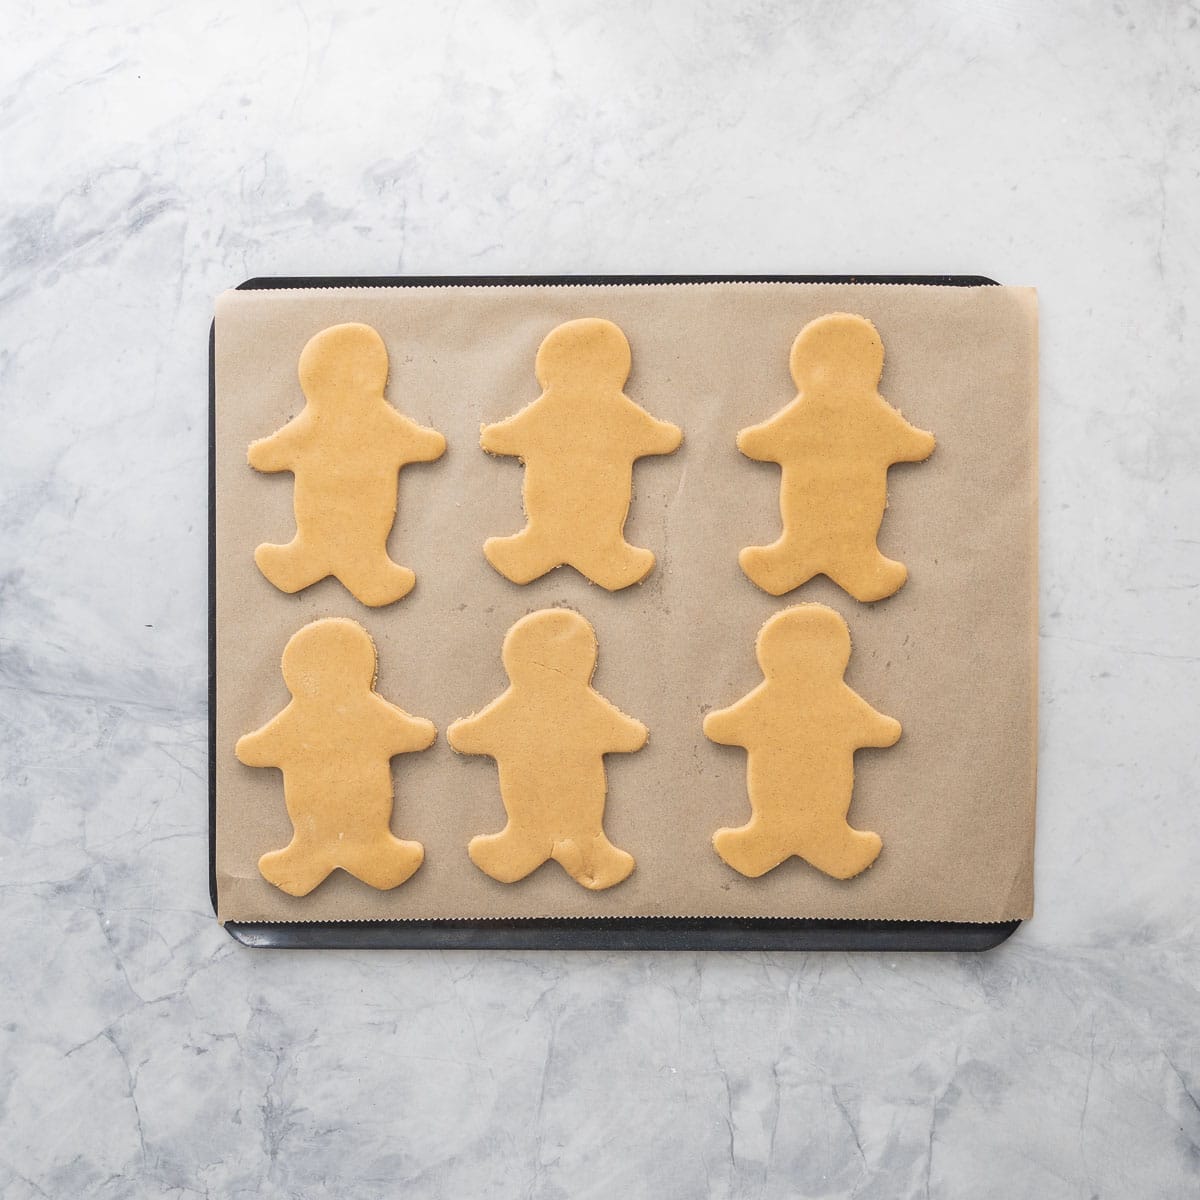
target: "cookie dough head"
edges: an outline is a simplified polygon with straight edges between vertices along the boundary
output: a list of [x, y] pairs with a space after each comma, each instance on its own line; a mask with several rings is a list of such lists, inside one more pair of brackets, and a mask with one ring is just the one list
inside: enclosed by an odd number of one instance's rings
[[620, 328], [612, 322], [597, 318], [584, 318], [559, 325], [543, 341], [537, 353], [535, 368], [536, 378], [543, 389], [571, 393], [619, 392], [628, 378], [631, 367], [631, 353], [628, 341]]
[[289, 690], [295, 698], [316, 698], [348, 685], [354, 689], [370, 690], [374, 685], [377, 661], [375, 646], [366, 631], [354, 621], [343, 618], [329, 618], [312, 623], [293, 635], [285, 647], [282, 659], [282, 674]]
[[383, 340], [376, 330], [366, 324], [350, 323], [327, 328], [310, 339], [300, 356], [298, 372], [302, 390], [311, 404], [345, 404], [358, 399], [378, 399], [383, 393], [388, 373], [388, 356]]
[[834, 610], [819, 604], [805, 604], [786, 609], [769, 619], [761, 629], [756, 642], [756, 657], [767, 681], [841, 679], [846, 669], [851, 651], [849, 630], [843, 618]]
[[791, 374], [799, 392], [812, 394], [834, 390], [846, 392], [874, 392], [882, 374], [884, 355], [882, 340], [871, 322], [860, 316], [843, 313], [833, 313], [814, 320], [803, 328], [793, 344], [790, 359]]
[[517, 622], [509, 631], [503, 644], [502, 661], [514, 685], [524, 681], [544, 680], [546, 670], [586, 685], [590, 682], [596, 662], [597, 646], [594, 632], [588, 621], [578, 613], [563, 608], [533, 613]]

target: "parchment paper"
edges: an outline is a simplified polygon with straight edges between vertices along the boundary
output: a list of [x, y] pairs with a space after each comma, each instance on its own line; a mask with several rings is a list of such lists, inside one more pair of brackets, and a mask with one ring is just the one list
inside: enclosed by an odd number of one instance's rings
[[[229, 292], [218, 298], [216, 323], [217, 685], [217, 880], [221, 921], [690, 915], [920, 919], [989, 922], [1031, 915], [1036, 729], [1036, 297], [1032, 289], [892, 285], [672, 284], [623, 286], [357, 288]], [[779, 468], [740, 456], [734, 436], [794, 398], [787, 357], [795, 334], [813, 317], [842, 309], [874, 320], [887, 350], [881, 393], [939, 442], [928, 463], [893, 467], [880, 549], [908, 563], [910, 582], [888, 601], [860, 605], [822, 577], [778, 600], [758, 590], [738, 569], [738, 549], [777, 537]], [[555, 604], [575, 607], [595, 625], [601, 650], [593, 686], [652, 730], [641, 753], [608, 756], [607, 834], [638, 861], [631, 879], [601, 894], [580, 888], [552, 861], [515, 886], [497, 883], [472, 866], [465, 849], [472, 835], [502, 829], [505, 819], [493, 760], [455, 756], [443, 738], [448, 723], [485, 705], [508, 685], [499, 657], [503, 634], [520, 615]], [[676, 455], [639, 461], [627, 537], [656, 551], [659, 564], [643, 584], [611, 595], [564, 567], [523, 588], [504, 580], [482, 557], [483, 539], [522, 527], [520, 464], [481, 452], [478, 429], [537, 398], [533, 356], [544, 335], [560, 321], [602, 315], [624, 328], [634, 352], [627, 394], [655, 415], [683, 426], [686, 441]], [[311, 619], [350, 616], [368, 628], [379, 649], [379, 693], [440, 729], [434, 749], [394, 759], [396, 835], [424, 843], [426, 862], [407, 884], [383, 894], [338, 871], [307, 898], [291, 898], [260, 878], [257, 858], [290, 840], [280, 772], [240, 765], [232, 747], [289, 702], [278, 665], [286, 639]], [[838, 883], [795, 858], [755, 881], [721, 863], [709, 844], [714, 829], [748, 820], [744, 751], [710, 744], [700, 730], [705, 710], [730, 704], [761, 681], [752, 646], [763, 620], [788, 603], [826, 602], [846, 617], [855, 643], [846, 681], [905, 730], [896, 748], [858, 752], [851, 824], [880, 833], [884, 851], [864, 876]], [[305, 341], [324, 327], [352, 320], [377, 327], [392, 356], [387, 398], [405, 413], [445, 433], [450, 447], [440, 462], [404, 468], [391, 556], [418, 573], [415, 591], [388, 609], [366, 609], [332, 579], [289, 597], [263, 579], [251, 558], [256, 544], [293, 537], [292, 475], [261, 476], [245, 465], [247, 443], [278, 428], [303, 406], [295, 369]]]

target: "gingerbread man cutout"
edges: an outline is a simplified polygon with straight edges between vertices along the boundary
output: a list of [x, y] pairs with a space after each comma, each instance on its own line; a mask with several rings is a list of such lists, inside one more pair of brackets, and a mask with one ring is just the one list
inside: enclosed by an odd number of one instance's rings
[[631, 501], [633, 462], [642, 456], [671, 454], [678, 448], [683, 436], [678, 426], [654, 419], [621, 391], [631, 370], [631, 351], [622, 329], [607, 320], [588, 318], [560, 324], [541, 342], [534, 370], [544, 394], [511, 418], [482, 428], [480, 446], [490, 454], [519, 457], [524, 465], [523, 498], [528, 525], [517, 535], [487, 539], [483, 552], [496, 570], [517, 584], [525, 584], [566, 563], [606, 590], [616, 591], [641, 581], [654, 568], [655, 554], [627, 543], [623, 532]]
[[871, 322], [860, 316], [836, 312], [808, 323], [795, 340], [790, 355], [791, 374], [800, 394], [767, 422], [741, 430], [736, 443], [746, 457], [782, 465], [780, 498], [783, 532], [774, 545], [743, 548], [738, 559], [745, 574], [768, 594], [782, 595], [822, 572], [862, 603], [893, 595], [908, 579], [905, 565], [881, 555], [876, 540], [887, 503], [887, 470], [893, 463], [922, 461], [934, 453], [935, 437], [909, 424], [876, 390], [884, 362], [884, 345]]
[[521, 880], [552, 857], [582, 886], [596, 891], [623, 881], [634, 869], [634, 857], [612, 845], [602, 829], [607, 786], [603, 756], [608, 753], [632, 753], [644, 746], [649, 733], [642, 723], [625, 715], [589, 686], [598, 656], [594, 629], [580, 614], [563, 608], [534, 612], [513, 624], [503, 643], [502, 658], [512, 686], [480, 712], [450, 725], [446, 738], [457, 753], [490, 755], [498, 764], [501, 795], [509, 819], [502, 833], [473, 837], [468, 852], [475, 865], [503, 884]]
[[390, 890], [405, 882], [421, 865], [424, 855], [422, 844], [396, 838], [389, 827], [393, 808], [392, 756], [427, 749], [437, 737], [432, 722], [411, 716], [374, 692], [377, 658], [373, 640], [358, 623], [344, 618], [325, 618], [308, 624], [289, 639], [282, 657], [282, 675], [293, 698], [283, 711], [261, 728], [238, 739], [235, 752], [240, 762], [253, 767], [277, 767], [283, 772], [285, 803], [295, 831], [288, 847], [262, 855], [258, 869], [271, 884], [294, 896], [306, 896], [338, 866], [375, 889]]
[[703, 724], [705, 736], [717, 743], [744, 747], [748, 751], [747, 782], [752, 818], [744, 827], [719, 829], [712, 838], [715, 851], [731, 867], [750, 878], [760, 877], [794, 854], [835, 879], [849, 879], [873, 864], [883, 845], [877, 833], [855, 830], [846, 822], [854, 781], [853, 754], [860, 747], [892, 747], [901, 735], [900, 723], [879, 713], [843, 682], [851, 648], [847, 623], [833, 610], [820, 604], [804, 604], [777, 613], [763, 625], [756, 642], [756, 654], [765, 681], [730, 708], [708, 713]]
[[293, 471], [296, 536], [288, 545], [261, 544], [254, 559], [265, 577], [280, 590], [293, 594], [326, 577], [334, 575], [361, 602], [372, 607], [390, 604], [406, 595], [415, 584], [414, 572], [391, 561], [386, 545], [397, 511], [398, 473], [405, 464], [437, 460], [447, 448], [444, 436], [402, 415], [384, 399], [389, 357], [379, 333], [365, 324], [342, 324], [321, 331], [306, 344], [299, 360], [299, 380], [307, 402], [302, 412], [277, 432], [249, 445], [248, 464], [262, 473]]

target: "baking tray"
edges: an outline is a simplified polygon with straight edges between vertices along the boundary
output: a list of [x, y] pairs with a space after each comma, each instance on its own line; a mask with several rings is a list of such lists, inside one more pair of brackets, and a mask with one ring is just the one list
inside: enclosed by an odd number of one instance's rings
[[[537, 918], [322, 922], [300, 923], [226, 922], [225, 929], [241, 944], [262, 948], [319, 949], [617, 950], [984, 951], [1001, 944], [1022, 924], [1019, 920], [995, 923], [787, 918], [751, 919], [738, 918]], [[975, 275], [582, 275], [574, 276], [411, 276], [255, 277], [240, 284], [238, 290], [338, 287], [528, 286], [730, 283], [900, 284], [957, 287], [997, 286], [997, 280]], [[209, 658], [209, 881], [211, 902], [216, 913], [216, 671], [215, 320], [209, 334], [209, 484], [208, 488]]]

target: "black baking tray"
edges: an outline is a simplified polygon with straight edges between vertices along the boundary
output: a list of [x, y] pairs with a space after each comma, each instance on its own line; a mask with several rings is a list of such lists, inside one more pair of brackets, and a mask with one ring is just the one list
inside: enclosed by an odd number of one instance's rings
[[[243, 945], [266, 948], [315, 949], [621, 950], [981, 951], [993, 948], [1011, 936], [1021, 921], [993, 923], [787, 918], [762, 919], [646, 917], [642, 918], [539, 918], [282, 923], [226, 922], [225, 929]], [[255, 277], [240, 284], [238, 291], [332, 287], [536, 286], [737, 283], [911, 284], [956, 287], [996, 286], [997, 280], [975, 275], [572, 275], [564, 276], [421, 276]], [[216, 912], [216, 549], [215, 524], [215, 321], [209, 333], [209, 895]]]

